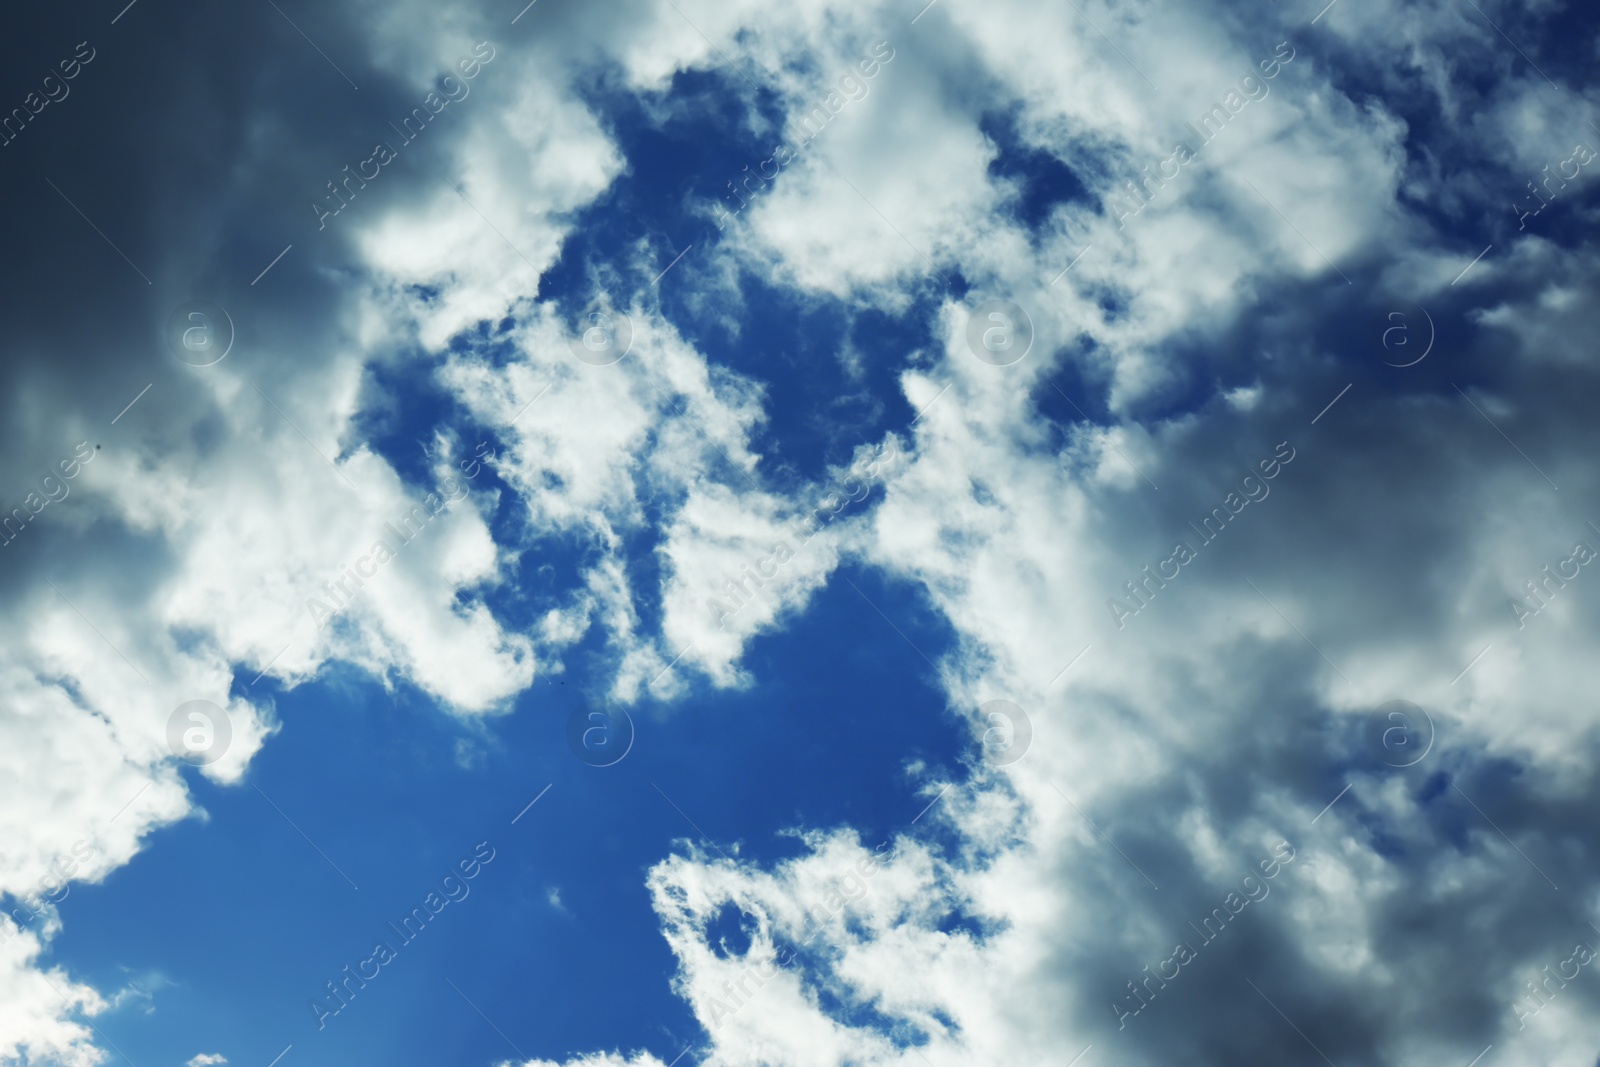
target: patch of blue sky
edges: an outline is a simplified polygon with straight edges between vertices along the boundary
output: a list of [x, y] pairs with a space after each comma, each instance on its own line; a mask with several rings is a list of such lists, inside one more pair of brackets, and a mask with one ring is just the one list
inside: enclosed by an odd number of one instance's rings
[[[565, 747], [566, 718], [600, 696], [585, 670], [537, 681], [507, 716], [478, 721], [455, 720], [404, 683], [389, 691], [356, 670], [341, 668], [275, 699], [283, 728], [261, 752], [242, 786], [221, 788], [188, 774], [207, 815], [164, 830], [150, 848], [99, 886], [75, 886], [50, 957], [108, 990], [166, 973], [186, 976], [180, 986], [162, 990], [157, 1014], [143, 1015], [135, 1000], [95, 1022], [135, 1062], [181, 1062], [203, 1046], [240, 1063], [265, 1062], [290, 1043], [297, 1062], [488, 1062], [513, 1052], [462, 993], [529, 1056], [557, 1057], [597, 1047], [646, 1047], [669, 1060], [699, 1034], [685, 1004], [669, 992], [675, 965], [649, 904], [643, 873], [686, 841], [763, 864], [796, 855], [787, 828], [852, 825], [869, 845], [912, 829], [938, 836], [933, 818], [911, 823], [927, 802], [904, 770], [909, 759], [959, 778], [968, 738], [937, 691], [931, 663], [950, 648], [950, 631], [907, 587], [855, 570], [857, 590], [835, 579], [786, 630], [753, 639], [746, 662], [756, 681], [745, 691], [713, 691], [694, 679], [690, 696], [674, 705], [635, 708], [635, 748], [613, 768], [587, 767]], [[496, 856], [410, 945], [400, 946], [392, 927], [483, 840]], [[368, 958], [384, 938], [397, 956], [320, 1031], [309, 1002]], [[551, 789], [513, 825], [511, 821], [548, 784]]]

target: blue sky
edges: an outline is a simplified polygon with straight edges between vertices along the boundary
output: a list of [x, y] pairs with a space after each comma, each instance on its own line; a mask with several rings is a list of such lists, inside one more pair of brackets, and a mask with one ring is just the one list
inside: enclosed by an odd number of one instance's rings
[[[1593, 718], [1594, 401], [1599, 23], [1579, 4], [1240, 5], [688, 2], [251, 5], [233, 9], [120, 1], [17, 15], [0, 54], [0, 180], [8, 223], [0, 428], [0, 628], [0, 1064], [190, 1066], [367, 1062], [531, 1067], [1312, 1062], [1584, 1067], [1599, 1060]], [[311, 1006], [383, 940], [398, 951], [335, 1016]], [[573, 745], [596, 722], [632, 736], [619, 760]], [[390, 927], [430, 896], [434, 918], [407, 944]], [[1225, 118], [1204, 144], [1186, 123]]]
[[[286, 1046], [321, 1063], [361, 1055], [414, 1063], [468, 1054], [488, 1063], [513, 1051], [443, 979], [450, 978], [524, 1051], [563, 1056], [614, 1043], [650, 1049], [670, 1060], [697, 1036], [694, 1020], [669, 992], [674, 960], [659, 936], [643, 883], [644, 870], [684, 838], [766, 863], [796, 854], [785, 828], [851, 825], [874, 845], [907, 826], [927, 804], [901, 770], [908, 757], [953, 767], [963, 742], [934, 689], [929, 665], [846, 585], [822, 596], [795, 630], [757, 642], [751, 664], [773, 679], [745, 693], [700, 696], [694, 721], [660, 706], [637, 708], [635, 748], [615, 767], [594, 768], [575, 760], [562, 737], [566, 719], [585, 699], [574, 686], [540, 684], [485, 730], [461, 728], [413, 690], [389, 694], [358, 676], [337, 675], [280, 699], [278, 744], [243, 789], [197, 783], [197, 801], [208, 815], [173, 828], [170, 852], [144, 855], [100, 885], [76, 889], [64, 905], [59, 957], [106, 986], [148, 989], [161, 1007], [136, 998], [95, 1024], [136, 1063], [181, 1061], [197, 1041], [240, 1062], [270, 1058]], [[399, 957], [322, 1029], [306, 1003], [371, 950], [441, 877], [485, 839], [496, 857]], [[936, 656], [947, 638], [905, 593], [857, 576], [922, 649]], [[512, 819], [549, 784], [551, 790], [513, 826]], [[470, 766], [459, 765], [457, 744], [470, 749]], [[430, 1019], [424, 1038], [406, 1020]], [[129, 923], [129, 915], [167, 916]]]

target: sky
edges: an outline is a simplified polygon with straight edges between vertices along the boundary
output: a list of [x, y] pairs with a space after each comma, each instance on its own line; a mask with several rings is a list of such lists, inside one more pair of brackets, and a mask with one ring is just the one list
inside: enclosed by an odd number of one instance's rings
[[0, 45], [0, 896], [0, 1063], [46, 1067], [296, 1067], [320, 1064], [655, 1067], [1259, 1064], [1582, 1067], [1600, 1063], [1600, 721], [1591, 710], [1600, 596], [1596, 453], [1600, 19], [1571, 1], [1289, 2], [558, 0], [462, 2], [98, 0], [9, 11]]

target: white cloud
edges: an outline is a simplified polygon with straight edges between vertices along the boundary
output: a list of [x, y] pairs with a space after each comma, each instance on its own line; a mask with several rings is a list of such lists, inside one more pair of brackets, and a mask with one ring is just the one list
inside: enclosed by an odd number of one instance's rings
[[[1522, 845], [1554, 866], [1581, 864], [1595, 751], [1581, 673], [1597, 623], [1573, 578], [1521, 629], [1507, 603], [1586, 534], [1592, 480], [1579, 434], [1595, 384], [1576, 354], [1592, 331], [1593, 267], [1546, 237], [1521, 238], [1475, 269], [1494, 297], [1452, 287], [1461, 244], [1415, 207], [1431, 197], [1459, 218], [1504, 211], [1502, 191], [1414, 148], [1401, 104], [1353, 89], [1310, 43], [1147, 208], [1118, 227], [1104, 198], [1170, 152], [1172, 138], [1279, 40], [1309, 41], [1302, 13], [944, 2], [918, 23], [889, 5], [631, 4], [626, 18], [583, 9], [521, 56], [507, 48], [439, 131], [452, 182], [338, 221], [364, 271], [311, 327], [258, 334], [254, 355], [163, 383], [106, 448], [19, 548], [51, 564], [14, 581], [0, 633], [0, 890], [19, 898], [107, 874], [192, 806], [165, 738], [178, 703], [205, 698], [229, 709], [234, 747], [205, 773], [235, 783], [275, 726], [270, 700], [233, 689], [257, 673], [295, 685], [337, 660], [416, 686], [462, 714], [498, 711], [594, 625], [605, 632], [615, 700], [686, 693], [691, 670], [719, 686], [741, 685], [748, 638], [784, 624], [846, 559], [910, 580], [958, 635], [941, 678], [961, 714], [1000, 694], [1028, 709], [1035, 745], [1010, 771], [979, 773], [931, 813], [955, 842], [947, 855], [907, 833], [853, 901], [842, 882], [873, 850], [847, 829], [807, 834], [805, 855], [767, 869], [683, 851], [653, 869], [648, 887], [679, 965], [678, 989], [711, 1035], [710, 1063], [1044, 1062], [1091, 1042], [1121, 1063], [1164, 1062], [1195, 1047], [1305, 1052], [1243, 991], [1220, 988], [1231, 954], [1253, 944], [1288, 1010], [1317, 1003], [1355, 1059], [1467, 1062], [1481, 1033], [1513, 1063], [1578, 1063], [1585, 1003], [1574, 990], [1517, 1038], [1509, 1004], [1559, 916], [1519, 919]], [[675, 269], [726, 292], [744, 267], [843, 305], [901, 314], [959, 270], [975, 295], [939, 305], [932, 353], [847, 353], [844, 362], [888, 359], [919, 418], [880, 475], [883, 493], [778, 560], [790, 520], [836, 490], [831, 482], [775, 490], [756, 444], [770, 401], [759, 382], [707, 364], [646, 292], [668, 252], [646, 234], [624, 274], [589, 283], [634, 329], [628, 357], [606, 368], [574, 360], [567, 342], [582, 329], [537, 291], [574, 221], [629, 165], [571, 80], [598, 57], [635, 90], [658, 91], [691, 65], [773, 86], [792, 125], [879, 39], [896, 55], [723, 236]], [[1469, 13], [1439, 4], [1393, 12], [1344, 3], [1315, 32], [1355, 43], [1396, 98], [1458, 118], [1479, 170], [1542, 168], [1585, 103], [1534, 80]], [[506, 445], [487, 465], [509, 487], [527, 544], [496, 543], [487, 482], [432, 516], [426, 500], [477, 446], [442, 440], [425, 485], [410, 485], [361, 435], [367, 376], [512, 314], [508, 356], [471, 337], [444, 358], [437, 380]], [[1316, 328], [1370, 285], [1361, 265], [1387, 257], [1376, 295], [1453, 303], [1506, 354], [1493, 364], [1464, 342], [1467, 392], [1531, 457], [1526, 462], [1451, 391], [1366, 382], [1315, 429], [1308, 419], [1347, 379]], [[1412, 781], [1348, 759], [1359, 714], [1398, 694], [1434, 709], [1439, 766], [1474, 793], [1488, 757], [1545, 771], [1510, 807], [1506, 842], [1474, 821], [1446, 827]], [[108, 1001], [39, 961], [59, 921], [46, 903], [28, 928], [0, 919], [0, 1057], [99, 1063], [85, 1025]], [[1185, 917], [1283, 836], [1299, 854], [1248, 920], [1124, 1030], [1109, 1002], [1185, 933]], [[1230, 490], [1284, 433], [1304, 455], [1121, 630], [1104, 605]], [[1091, 200], [1060, 204], [1036, 233], [1015, 219], [1016, 182], [993, 176], [995, 115], [1079, 174]], [[472, 42], [459, 12], [374, 5], [374, 61], [419, 85], [434, 74], [433, 44]], [[527, 634], [508, 628], [484, 601], [544, 545], [576, 542], [582, 564]], [[968, 305], [1004, 293], [1031, 310], [1035, 351], [1011, 369], [977, 362], [964, 343]], [[427, 522], [323, 629], [307, 605], [419, 503]], [[1039, 398], [1068, 365], [1106, 398], [1111, 424], [1051, 432]], [[56, 408], [63, 442], [101, 433], [99, 411], [38, 368], [19, 395]], [[1413, 904], [1483, 934], [1495, 972], [1454, 973]], [[798, 962], [744, 990], [819, 907], [829, 915]], [[728, 957], [705, 928], [730, 903], [748, 918], [750, 950]], [[706, 604], [749, 567], [766, 579], [720, 627]], [[644, 611], [636, 551], [662, 563], [660, 624]], [[1467, 45], [1500, 65], [1490, 98], [1455, 56]], [[595, 1054], [571, 1063], [660, 1067], [653, 1055]], [[1143, 415], [1187, 395], [1182, 416]], [[19, 485], [38, 465], [6, 460]], [[60, 452], [36, 426], [30, 447]]]
[[[463, 477], [467, 493], [434, 514], [428, 494], [450, 495], [476, 442], [439, 442], [424, 485], [410, 484], [361, 437], [373, 365], [394, 366], [484, 315], [498, 317], [536, 292], [538, 272], [552, 263], [573, 211], [606, 187], [621, 163], [589, 110], [570, 95], [564, 66], [544, 71], [515, 53], [498, 56], [406, 162], [426, 174], [429, 151], [460, 149], [450, 178], [489, 222], [442, 182], [415, 203], [385, 214], [375, 187], [329, 224], [320, 244], [299, 241], [291, 256], [333, 261], [333, 241], [347, 238], [374, 262], [371, 274], [343, 273], [334, 307], [320, 293], [302, 294], [293, 319], [234, 304], [241, 343], [215, 367], [187, 368], [165, 356], [149, 391], [104, 397], [97, 370], [71, 382], [33, 357], [26, 336], [6, 343], [15, 392], [32, 414], [14, 421], [3, 484], [20, 485], [83, 441], [91, 457], [61, 499], [9, 545], [1, 679], [0, 889], [28, 908], [23, 931], [3, 940], [0, 1057], [87, 1065], [102, 1058], [74, 1008], [92, 1016], [110, 1002], [37, 959], [59, 926], [52, 902], [64, 881], [98, 880], [133, 857], [153, 830], [194, 811], [167, 740], [168, 719], [181, 703], [202, 699], [227, 709], [232, 747], [202, 772], [220, 783], [238, 782], [276, 725], [267, 686], [304, 682], [333, 660], [356, 664], [389, 684], [410, 683], [463, 715], [500, 710], [533, 681], [542, 641], [557, 651], [581, 634], [578, 606], [549, 614], [537, 634], [512, 633], [483, 603], [509, 575], [513, 557], [489, 535], [497, 492]], [[424, 85], [439, 73], [435, 43], [459, 41], [458, 56], [472, 48], [464, 26], [449, 14], [423, 14], [442, 23], [425, 56], [395, 43], [415, 36], [416, 20], [376, 49], [398, 75]], [[162, 278], [215, 272], [175, 244]], [[400, 302], [404, 286], [431, 284], [447, 294], [434, 306]], [[421, 532], [408, 541], [386, 529], [420, 506]], [[270, 160], [237, 170], [241, 187], [282, 169]], [[269, 121], [240, 150], [246, 155], [273, 152]], [[110, 338], [92, 356], [130, 362], [121, 338]], [[363, 571], [359, 593], [335, 595], [324, 583], [356, 584], [345, 568]], [[338, 612], [319, 629], [312, 598]], [[381, 539], [395, 555], [375, 566], [372, 548]], [[106, 423], [137, 393], [138, 399], [109, 430]]]
[[[1548, 631], [1517, 632], [1506, 597], [1587, 534], [1572, 487], [1591, 477], [1533, 408], [1550, 382], [1540, 365], [1584, 333], [1571, 284], [1522, 242], [1490, 268], [1531, 284], [1532, 295], [1506, 295], [1478, 317], [1514, 356], [1476, 399], [1563, 488], [1559, 496], [1454, 393], [1416, 388], [1415, 378], [1358, 389], [1315, 429], [1309, 420], [1349, 380], [1307, 330], [1312, 282], [1346, 288], [1324, 256], [1370, 285], [1362, 264], [1378, 254], [1430, 268], [1394, 287], [1415, 299], [1448, 300], [1450, 243], [1404, 200], [1420, 183], [1396, 115], [1352, 100], [1309, 47], [1164, 199], [1118, 232], [1097, 205], [1060, 207], [1037, 256], [999, 215], [974, 108], [915, 93], [892, 117], [953, 174], [927, 196], [928, 170], [884, 130], [850, 143], [844, 114], [826, 147], [879, 206], [917, 204], [909, 225], [944, 268], [1036, 308], [1037, 355], [1001, 375], [975, 361], [963, 340], [964, 310], [946, 302], [937, 328], [943, 357], [901, 377], [915, 409], [954, 384], [918, 426], [895, 474], [859, 532], [832, 545], [808, 589], [848, 554], [915, 582], [960, 639], [943, 666], [951, 703], [971, 715], [995, 695], [1019, 701], [1035, 722], [1034, 748], [1002, 777], [981, 774], [933, 816], [957, 832], [956, 855], [938, 859], [912, 840], [820, 949], [752, 984], [859, 841], [848, 829], [809, 837], [806, 855], [770, 868], [709, 858], [690, 847], [650, 876], [656, 907], [680, 966], [678, 988], [710, 1035], [708, 1063], [1044, 1062], [1090, 1044], [1121, 1062], [1163, 1062], [1194, 1047], [1289, 1054], [1306, 1052], [1259, 996], [1237, 978], [1243, 963], [1291, 1014], [1323, 1035], [1336, 1015], [1334, 1060], [1466, 1061], [1492, 1041], [1511, 1063], [1587, 1062], [1576, 996], [1547, 1009], [1537, 1033], [1520, 1036], [1508, 1005], [1554, 922], [1524, 923], [1505, 885], [1544, 891], [1538, 875], [1463, 804], [1461, 837], [1440, 824], [1420, 779], [1377, 766], [1365, 753], [1361, 716], [1393, 696], [1430, 708], [1439, 732], [1430, 765], [1477, 793], [1489, 774], [1481, 755], [1553, 771], [1513, 802], [1507, 832], [1542, 858], [1579, 863], [1592, 842], [1549, 835], [1535, 813], [1563, 820], [1591, 782], [1594, 750], [1573, 671], [1598, 619], [1565, 589], [1540, 612]], [[1159, 76], [1148, 95], [1119, 58], [1070, 11], [936, 8], [973, 41], [1028, 138], [1069, 162], [1100, 192], [1138, 172], [1173, 117], [1218, 96], [1259, 56], [1229, 16], [1143, 18], [1090, 5], [1088, 14]], [[925, 267], [890, 234], [870, 258], [858, 244], [868, 216], [846, 187], [798, 169], [761, 196], [726, 247], [802, 287], [898, 311]], [[737, 573], [782, 514], [730, 482], [693, 497], [673, 517], [665, 631], [713, 650], [696, 654], [719, 685], [740, 679], [737, 636], [694, 625], [693, 602], [710, 577]], [[1217, 944], [1205, 943], [1195, 967], [1120, 1031], [1112, 1000], [1287, 838], [1296, 852], [1270, 893]], [[1122, 631], [1105, 607], [1286, 436], [1297, 460]], [[1069, 345], [1094, 343], [1116, 425], [1074, 428], [1058, 447], [1042, 427], [1036, 399]], [[1248, 385], [1202, 386], [1202, 398], [1177, 417], [1135, 422], [1125, 416], [1185, 384], [1195, 349], [1222, 349], [1243, 335], [1260, 347], [1209, 355], [1220, 368], [1249, 365]], [[1485, 968], [1441, 978], [1421, 908], [1457, 919], [1486, 913]], [[741, 911], [750, 949], [734, 958], [711, 944], [706, 925], [731, 903]], [[734, 59], [763, 55], [764, 36], [709, 33]], [[831, 51], [784, 24], [789, 53]], [[906, 46], [892, 73], [939, 62]], [[1089, 243], [1095, 246], [1066, 283], [1048, 280]]]

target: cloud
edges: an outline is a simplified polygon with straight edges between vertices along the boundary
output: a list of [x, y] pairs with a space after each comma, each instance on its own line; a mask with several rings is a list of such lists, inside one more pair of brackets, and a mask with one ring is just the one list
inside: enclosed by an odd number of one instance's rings
[[[974, 737], [970, 763], [955, 780], [908, 771], [909, 789], [951, 793], [924, 825], [892, 834], [887, 857], [849, 828], [803, 831], [804, 854], [769, 867], [679, 850], [647, 882], [713, 1063], [1034, 1062], [1089, 1046], [1123, 1063], [1304, 1057], [1309, 1040], [1334, 1061], [1465, 1062], [1491, 1042], [1513, 1063], [1585, 1064], [1586, 986], [1527, 987], [1588, 937], [1595, 743], [1582, 664], [1596, 637], [1582, 569], [1550, 579], [1589, 528], [1593, 244], [1552, 224], [1525, 236], [1505, 206], [1582, 132], [1587, 99], [1528, 70], [1464, 9], [1338, 6], [1317, 26], [1278, 8], [937, 4], [916, 23], [889, 5], [640, 4], [556, 12], [525, 53], [506, 48], [406, 157], [414, 176], [366, 188], [322, 231], [306, 206], [384, 130], [321, 105], [337, 78], [269, 94], [256, 60], [157, 64], [150, 91], [173, 105], [160, 129], [122, 132], [89, 109], [72, 133], [53, 111], [13, 147], [59, 163], [61, 202], [8, 169], [6, 199], [61, 214], [14, 235], [18, 302], [38, 309], [5, 338], [2, 484], [27, 488], [82, 443], [92, 455], [70, 489], [6, 546], [0, 638], [0, 890], [12, 901], [107, 875], [193, 806], [166, 734], [175, 707], [196, 698], [226, 709], [234, 742], [208, 776], [237, 783], [276, 727], [270, 693], [347, 662], [468, 716], [497, 712], [597, 629], [612, 699], [628, 702], [745, 684], [745, 644], [791, 619], [846, 561], [908, 582], [956, 633], [940, 682]], [[584, 266], [584, 307], [540, 293], [583, 213], [630, 172], [594, 81], [668, 111], [676, 73], [717, 70], [754, 136], [779, 144], [880, 39], [895, 55], [713, 243], [675, 268], [738, 305], [746, 272], [787, 285], [818, 305], [918, 321], [932, 343], [839, 355], [896, 381], [916, 421], [842, 442], [853, 462], [894, 452], [871, 476], [848, 463], [811, 478], [775, 471], [767, 383], [710, 361], [651, 280], [668, 261], [661, 234], [637, 236], [620, 262]], [[86, 1018], [110, 1002], [41, 959], [60, 921], [48, 904], [27, 924], [0, 917], [0, 1057], [99, 1063]], [[482, 29], [473, 14], [405, 3], [329, 21], [324, 43], [387, 114], [402, 115]], [[228, 300], [244, 345], [214, 368], [176, 363], [161, 346], [166, 316], [211, 277], [233, 277]], [[1295, 57], [1130, 218], [1110, 206], [1282, 41]], [[378, 432], [399, 404], [385, 374], [442, 391], [468, 418], [431, 436], [423, 462], [401, 462]], [[1373, 758], [1369, 717], [1396, 696], [1424, 705], [1437, 732], [1426, 762], [1404, 771]], [[1028, 309], [1034, 348], [1010, 368], [977, 360], [966, 337], [972, 307], [995, 295]], [[1052, 158], [1082, 184], [1030, 225], [997, 162], [1025, 149]], [[1000, 696], [1025, 708], [1036, 728], [1026, 758], [1000, 771], [981, 762], [982, 703]], [[149, 20], [105, 50], [181, 49], [251, 25], [140, 11]], [[1409, 378], [1381, 362], [1383, 330], [1424, 307], [1452, 334]], [[522, 627], [500, 599], [546, 554], [575, 561]], [[172, 145], [199, 129], [227, 162], [171, 191]], [[1234, 912], [1225, 896], [1285, 841], [1296, 854], [1261, 901]], [[1235, 510], [1227, 495], [1283, 443], [1296, 454], [1263, 498]], [[632, 344], [609, 366], [575, 358], [572, 341], [626, 318]], [[58, 258], [73, 209], [105, 221], [139, 267], [89, 233]], [[243, 95], [250, 122], [225, 130], [193, 83]], [[1177, 541], [1196, 551], [1174, 577], [1147, 577]], [[839, 516], [801, 545], [793, 523], [820, 506]], [[1198, 950], [1176, 979], [1158, 977], [1177, 941]], [[30, 13], [19, 53], [57, 32]], [[1229, 517], [1215, 542], [1193, 526], [1221, 506]], [[709, 932], [733, 908], [744, 948]], [[1232, 916], [1214, 941], [1198, 928], [1219, 904]], [[118, 158], [118, 184], [73, 179]], [[613, 1051], [570, 1063], [659, 1065]], [[218, 232], [178, 242], [201, 217]]]
[[[0, 791], [0, 890], [12, 905], [76, 880], [98, 881], [139, 852], [153, 831], [194, 811], [169, 740], [169, 719], [191, 699], [226, 709], [231, 746], [201, 772], [220, 783], [238, 783], [275, 727], [271, 688], [304, 683], [333, 661], [355, 664], [390, 685], [412, 684], [458, 715], [499, 712], [535, 678], [540, 639], [509, 627], [488, 607], [515, 560], [488, 532], [500, 491], [464, 477], [460, 466], [478, 442], [446, 439], [422, 472], [383, 456], [368, 438], [378, 370], [419, 358], [415, 349], [537, 290], [537, 273], [520, 255], [548, 267], [565, 224], [552, 223], [603, 189], [618, 161], [561, 76], [528, 77], [528, 57], [501, 56], [406, 155], [409, 177], [371, 184], [321, 232], [308, 205], [327, 193], [328, 160], [360, 160], [390, 131], [372, 116], [405, 114], [443, 69], [484, 39], [474, 20], [439, 14], [425, 57], [379, 32], [369, 53], [341, 16], [312, 29], [347, 69], [285, 92], [264, 89], [263, 67], [188, 61], [185, 78], [168, 82], [164, 49], [194, 47], [193, 34], [255, 32], [253, 17], [214, 12], [193, 22], [137, 10], [95, 39], [97, 59], [76, 82], [74, 123], [64, 107], [12, 145], [0, 184], [15, 204], [42, 190], [67, 217], [13, 226], [14, 249], [46, 267], [11, 286], [39, 314], [7, 335], [0, 364], [7, 405], [0, 476], [10, 506], [33, 508], [24, 495], [68, 456], [82, 463], [63, 495], [6, 532], [0, 594], [8, 608], [0, 666], [0, 728], [8, 771]], [[37, 959], [60, 926], [48, 902], [7, 943], [8, 1006], [0, 1015], [0, 1055], [90, 1064], [100, 1057], [74, 1009], [92, 1016], [109, 1002]], [[226, 359], [203, 368], [178, 360], [163, 333], [174, 307], [200, 293], [216, 295], [238, 336]], [[468, 216], [492, 242], [447, 247], [437, 262], [479, 297], [391, 323], [398, 290], [435, 281], [407, 251], [457, 232]], [[172, 101], [165, 118], [132, 135], [106, 107], [111, 85], [89, 77], [140, 54], [157, 66], [146, 84]], [[169, 202], [169, 154], [199, 130], [216, 139], [184, 208]], [[74, 29], [64, 14], [30, 13], [6, 48], [31, 54]], [[532, 161], [549, 196], [545, 210], [513, 210], [500, 182]], [[558, 161], [521, 120], [531, 108], [569, 117], [549, 130], [569, 151]], [[374, 108], [356, 120], [317, 101], [322, 90], [348, 92], [347, 74]], [[222, 219], [247, 202], [252, 222], [197, 237], [186, 219]], [[94, 144], [119, 153], [117, 181], [97, 184]], [[85, 241], [58, 260], [59, 224], [69, 218]], [[555, 619], [542, 629], [558, 649], [574, 635]], [[104, 293], [91, 317], [74, 293]], [[445, 179], [496, 220], [485, 224]], [[35, 180], [46, 159], [57, 190]], [[475, 167], [454, 166], [459, 146]], [[389, 260], [369, 271], [365, 255]]]
[[[1034, 309], [1035, 356], [998, 375], [965, 341], [966, 301], [942, 302], [936, 361], [900, 375], [913, 410], [951, 389], [920, 418], [880, 498], [807, 580], [852, 557], [912, 582], [959, 635], [943, 666], [950, 703], [983, 734], [977, 706], [998, 695], [1022, 704], [1035, 724], [1027, 757], [1000, 773], [975, 762], [933, 818], [955, 837], [948, 853], [908, 831], [867, 892], [789, 964], [777, 961], [805, 931], [803, 915], [864, 849], [852, 829], [809, 833], [804, 857], [768, 866], [705, 856], [691, 846], [651, 871], [652, 897], [679, 966], [677, 988], [707, 1032], [709, 1062], [1028, 1062], [1089, 1047], [1126, 1063], [1305, 1055], [1308, 1040], [1333, 1060], [1469, 1061], [1491, 1043], [1513, 1062], [1589, 1062], [1578, 1022], [1593, 996], [1575, 981], [1527, 987], [1593, 934], [1585, 892], [1593, 846], [1571, 807], [1592, 786], [1595, 736], [1569, 665], [1596, 624], [1572, 574], [1591, 476], [1573, 446], [1595, 378], [1571, 359], [1589, 315], [1570, 295], [1594, 273], [1586, 241], [1556, 252], [1540, 237], [1521, 239], [1479, 267], [1475, 290], [1451, 284], [1476, 251], [1416, 207], [1417, 192], [1443, 182], [1408, 139], [1420, 95], [1488, 94], [1414, 55], [1404, 105], [1361, 103], [1308, 44], [1186, 177], [1120, 232], [1100, 203], [1066, 203], [1033, 235], [1003, 213], [980, 141], [982, 105], [1017, 107], [1025, 136], [1107, 190], [1169, 148], [1161, 138], [1283, 39], [1304, 40], [1303, 24], [1249, 35], [1226, 13], [1147, 19], [1091, 7], [1088, 16], [1160, 77], [1155, 94], [1069, 12], [938, 13], [965, 30], [998, 90], [980, 104], [946, 106], [924, 91], [893, 115], [956, 174], [939, 191], [977, 190], [949, 201], [917, 195], [927, 172], [886, 136], [867, 153], [838, 141], [868, 199], [899, 206], [937, 265]], [[886, 230], [880, 255], [858, 265], [848, 245], [870, 220], [847, 188], [795, 170], [752, 204], [721, 251], [824, 295], [901, 310], [930, 273]], [[688, 588], [739, 568], [775, 530], [772, 514], [728, 484], [679, 511], [666, 552], [675, 563], [665, 627], [691, 634]], [[1383, 365], [1381, 336], [1398, 306], [1421, 328], [1417, 305], [1464, 323], [1456, 361], [1405, 377]], [[1370, 747], [1371, 717], [1396, 696], [1420, 702], [1432, 717], [1432, 749], [1415, 770], [1386, 765]], [[1237, 503], [1242, 476], [1284, 448], [1295, 455], [1254, 503]], [[1283, 846], [1293, 852], [1258, 903], [1244, 905], [1241, 890]], [[724, 636], [706, 667], [716, 685], [738, 680], [738, 644]], [[1175, 579], [1143, 576], [1178, 540], [1198, 550]], [[1477, 144], [1473, 161], [1487, 173], [1520, 159], [1494, 138]], [[1461, 35], [1456, 13], [1422, 12], [1430, 45]], [[712, 38], [737, 61], [761, 52], [758, 32]], [[1077, 401], [1100, 421], [1054, 398], [1064, 370], [1085, 379]], [[1472, 929], [1473, 967], [1449, 967], [1460, 946], [1439, 931]], [[735, 951], [709, 931], [732, 908], [744, 943]], [[1158, 976], [1178, 942], [1197, 949], [1175, 978]], [[1487, 198], [1453, 188], [1467, 218], [1487, 217]], [[892, 73], [944, 60], [906, 49]], [[1088, 244], [1095, 248], [1059, 287], [1049, 280]], [[1193, 528], [1216, 507], [1228, 518], [1218, 535]], [[1124, 627], [1106, 605], [1115, 597], [1138, 612]], [[1370, 339], [1352, 339], [1339, 322], [1369, 323]], [[1515, 108], [1526, 82], [1520, 74], [1503, 99]]]

